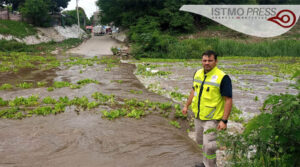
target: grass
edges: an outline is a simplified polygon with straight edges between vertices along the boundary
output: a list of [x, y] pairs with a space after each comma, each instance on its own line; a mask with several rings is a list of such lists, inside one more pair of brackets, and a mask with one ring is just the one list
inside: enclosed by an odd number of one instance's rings
[[20, 42], [14, 41], [0, 40], [0, 51], [5, 52], [29, 52], [33, 53], [48, 52], [48, 53], [56, 49], [56, 48], [60, 48], [64, 50], [76, 46], [82, 42], [82, 40], [81, 39], [73, 38], [69, 38], [71, 39], [67, 39], [61, 42], [57, 42], [51, 41], [46, 43], [42, 43], [33, 45], [27, 45], [23, 43], [18, 43]]
[[[143, 48], [142, 44], [136, 43], [132, 50], [132, 54], [137, 58], [145, 57], [152, 58], [167, 58], [176, 59], [180, 58], [185, 59], [196, 59], [201, 57], [201, 53], [207, 50], [212, 50], [216, 51], [219, 55], [224, 56], [238, 56], [259, 57], [288, 56], [295, 57], [299, 57], [300, 53], [300, 40], [290, 39], [269, 40], [253, 43], [245, 43], [245, 42], [228, 39], [212, 38], [200, 38], [196, 39], [190, 39], [180, 40], [178, 39], [174, 42], [168, 43], [164, 45], [164, 49], [158, 48], [154, 48], [160, 45], [155, 45], [151, 48], [147, 50], [139, 49]], [[163, 41], [166, 39], [160, 39]], [[160, 41], [156, 42], [160, 44]], [[168, 36], [171, 38], [173, 36]]]
[[23, 38], [27, 36], [34, 35], [38, 32], [37, 31], [33, 26], [23, 22], [8, 20], [0, 20], [0, 34], [16, 36], [15, 37]]

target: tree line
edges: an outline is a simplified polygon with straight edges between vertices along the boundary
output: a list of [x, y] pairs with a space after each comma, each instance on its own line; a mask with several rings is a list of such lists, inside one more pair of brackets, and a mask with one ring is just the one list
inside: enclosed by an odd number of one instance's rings
[[[2, 7], [6, 6], [7, 10], [15, 11], [19, 11], [22, 15], [29, 22], [36, 26], [41, 26], [46, 27], [51, 26], [52, 19], [51, 16], [52, 15], [61, 13], [62, 10], [67, 7], [70, 0], [0, 0], [0, 7]], [[63, 14], [65, 16], [63, 19], [64, 24], [67, 25], [77, 24], [77, 19], [76, 10], [73, 10], [69, 11], [64, 11]], [[79, 7], [80, 22], [82, 26], [85, 23], [89, 24], [89, 20], [86, 15], [83, 9]]]
[[194, 14], [179, 11], [179, 9], [182, 5], [189, 4], [300, 4], [300, 0], [163, 0], [138, 0], [98, 0], [97, 3], [98, 6], [101, 10], [101, 22], [105, 24], [107, 23], [114, 22], [115, 25], [125, 27], [123, 28], [128, 28], [131, 26], [136, 25], [143, 20], [147, 20], [147, 21], [157, 25], [159, 29], [163, 31], [165, 30], [179, 32], [185, 32], [193, 30], [195, 23], [206, 24], [211, 22], [204, 18]]

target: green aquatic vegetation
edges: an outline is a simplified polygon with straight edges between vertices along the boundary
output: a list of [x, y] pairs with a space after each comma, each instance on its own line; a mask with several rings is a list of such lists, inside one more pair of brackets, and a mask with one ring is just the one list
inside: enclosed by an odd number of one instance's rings
[[174, 106], [175, 110], [175, 117], [178, 118], [187, 119], [187, 114], [185, 115], [182, 113], [181, 108], [179, 104], [175, 104]]
[[129, 90], [130, 93], [135, 94], [142, 94], [144, 92], [142, 90], [136, 91], [138, 90]]
[[142, 101], [138, 101], [138, 100], [134, 98], [132, 99], [125, 99], [124, 101], [126, 106], [131, 107], [145, 107], [146, 105], [146, 103]]
[[172, 91], [172, 92], [169, 93], [172, 98], [178, 100], [178, 101], [182, 101], [183, 97], [184, 99], [188, 98], [188, 95], [180, 94], [182, 93]]
[[56, 103], [53, 110], [52, 109], [52, 114], [56, 114], [61, 113], [65, 111], [65, 107], [68, 105], [64, 103]]
[[101, 111], [102, 115], [102, 117], [106, 118], [110, 120], [113, 120], [122, 116], [125, 116], [127, 114], [126, 109], [118, 109], [116, 110], [107, 111], [105, 110]]
[[104, 71], [107, 72], [111, 71], [111, 68], [105, 68]]
[[0, 61], [2, 62], [0, 65], [0, 71], [3, 72], [16, 72], [20, 71], [20, 69], [28, 68], [35, 69], [50, 69], [55, 68], [61, 64], [59, 62], [54, 56], [50, 55], [40, 55], [36, 53], [30, 53], [32, 54], [21, 52], [0, 52]]
[[93, 66], [96, 62], [100, 61], [99, 60], [96, 56], [92, 58], [88, 58], [86, 59], [82, 57], [70, 57], [68, 61], [63, 64], [67, 66], [69, 67], [77, 65], [88, 66], [86, 65], [91, 66]]
[[181, 127], [179, 123], [180, 122], [174, 121], [169, 121], [169, 124], [172, 125], [177, 128], [180, 129]]
[[87, 108], [90, 109], [98, 107], [100, 104], [100, 102], [95, 101], [91, 101], [93, 102], [89, 102], [87, 105]]
[[55, 88], [59, 88], [68, 87], [72, 84], [71, 83], [63, 81], [55, 81], [52, 86]]
[[143, 110], [135, 109], [134, 109], [126, 115], [129, 117], [136, 118], [136, 119], [140, 119], [142, 115], [143, 117], [145, 114]]
[[120, 59], [107, 56], [105, 57], [100, 58], [99, 62], [102, 64], [105, 64], [109, 65], [118, 64], [120, 61]]
[[12, 107], [7, 109], [1, 110], [0, 111], [0, 118], [7, 118], [11, 119], [16, 118], [15, 114], [18, 112], [19, 108], [17, 107]]
[[37, 95], [33, 95], [27, 98], [23, 97], [17, 97], [13, 100], [9, 101], [9, 105], [10, 107], [21, 106], [37, 106], [39, 104], [38, 99], [39, 101], [39, 97]]
[[0, 97], [0, 106], [7, 106], [8, 105], [8, 101], [4, 100]]
[[24, 82], [16, 85], [16, 86], [20, 88], [27, 89], [32, 88], [33, 87], [33, 83]]
[[237, 108], [237, 107], [233, 105], [232, 108], [229, 118], [229, 120], [233, 120], [232, 121], [241, 123], [244, 122], [244, 118], [241, 117], [241, 115], [243, 112]]
[[72, 89], [80, 89], [81, 87], [81, 85], [74, 84], [70, 84], [69, 88], [70, 87]]
[[64, 97], [59, 97], [59, 100], [58, 101], [62, 103], [67, 104], [69, 105], [70, 101], [68, 97], [66, 96]]
[[99, 84], [99, 81], [90, 79], [85, 79], [77, 81], [77, 84], [80, 85], [85, 85], [91, 83]]
[[275, 78], [274, 77], [273, 82], [280, 82], [284, 80], [281, 78]]
[[115, 82], [121, 84], [125, 81], [121, 80], [111, 80], [111, 83]]
[[52, 113], [52, 107], [48, 106], [41, 106], [43, 107], [38, 107], [32, 111], [33, 113], [33, 114], [46, 116], [47, 115], [48, 115]]
[[110, 103], [114, 102], [114, 95], [110, 94], [112, 95], [105, 95], [99, 92], [96, 92], [92, 94], [92, 97], [97, 100], [101, 102], [101, 103], [105, 103], [109, 101], [110, 102], [112, 102]]
[[166, 103], [161, 103], [157, 106], [161, 109], [164, 110], [168, 110], [172, 108], [172, 103], [170, 102], [164, 102]]
[[237, 88], [243, 91], [253, 91], [253, 88], [249, 87], [245, 87], [237, 86]]
[[10, 84], [7, 83], [3, 84], [2, 84], [0, 88], [0, 90], [8, 90], [13, 88], [14, 87]]
[[54, 91], [54, 88], [53, 87], [49, 87], [48, 86], [47, 91], [52, 92], [50, 91]]
[[254, 100], [254, 101], [258, 101], [259, 100], [257, 95], [256, 97], [255, 95]]
[[46, 85], [48, 83], [46, 82], [37, 82], [37, 86], [40, 87], [42, 87]]
[[76, 97], [70, 101], [70, 104], [73, 105], [79, 106], [85, 109], [89, 106], [88, 105], [89, 101], [87, 97], [84, 96], [80, 98], [78, 97]]
[[53, 98], [52, 98], [49, 96], [48, 96], [44, 98], [42, 102], [45, 104], [55, 104], [57, 101]]

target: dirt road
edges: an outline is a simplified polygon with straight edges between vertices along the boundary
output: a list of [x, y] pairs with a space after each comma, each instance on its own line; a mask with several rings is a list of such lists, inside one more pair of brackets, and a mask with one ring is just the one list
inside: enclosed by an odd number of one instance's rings
[[[120, 118], [112, 121], [102, 118], [99, 111], [104, 109], [109, 110], [109, 106], [101, 106], [92, 110], [82, 110], [78, 113], [76, 106], [70, 106], [63, 114], [44, 116], [35, 116], [18, 120], [0, 119], [0, 166], [7, 167], [17, 166], [22, 167], [59, 166], [70, 167], [139, 167], [143, 166], [156, 167], [164, 167], [168, 166], [177, 167], [185, 167], [194, 166], [195, 163], [201, 161], [201, 150], [185, 133], [169, 124], [169, 120], [157, 115], [148, 115], [138, 120], [129, 118]], [[49, 96], [57, 99], [64, 96], [71, 98], [85, 96], [91, 99], [91, 94], [95, 92], [100, 92], [106, 94], [114, 94], [117, 98], [136, 98], [140, 100], [147, 99], [162, 102], [170, 101], [169, 99], [148, 91], [137, 79], [133, 73], [135, 66], [131, 64], [121, 63], [109, 70], [105, 70], [107, 65], [99, 64], [84, 67], [80, 65], [73, 66], [69, 68], [63, 66], [55, 71], [55, 75], [51, 76], [53, 81], [68, 81], [75, 84], [78, 80], [87, 78], [97, 80], [101, 83], [99, 84], [90, 84], [83, 86], [79, 89], [72, 89], [68, 87], [60, 88], [50, 92], [45, 87], [7, 91], [0, 91], [0, 96], [5, 100], [10, 100], [22, 96], [27, 97], [33, 94], [38, 95], [41, 99]], [[110, 54], [110, 47], [120, 45], [108, 37], [104, 36], [90, 39], [78, 47], [73, 49], [69, 53], [77, 54], [68, 56], [75, 57], [79, 54], [84, 55], [85, 58]], [[142, 92], [141, 94], [132, 94], [131, 90]], [[111, 82], [115, 80], [122, 80], [122, 84], [114, 82]], [[32, 78], [38, 81], [40, 78]]]

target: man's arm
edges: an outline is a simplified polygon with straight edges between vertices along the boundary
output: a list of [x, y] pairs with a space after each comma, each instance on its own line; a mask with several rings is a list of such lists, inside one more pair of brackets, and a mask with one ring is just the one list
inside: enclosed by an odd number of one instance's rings
[[[224, 96], [225, 100], [224, 113], [224, 114], [222, 119], [224, 120], [228, 120], [232, 107], [232, 97], [230, 97]], [[219, 130], [225, 129], [227, 128], [227, 124], [226, 124], [222, 121], [220, 121], [217, 128]]]
[[192, 102], [192, 100], [194, 96], [194, 89], [192, 89], [190, 93], [190, 95], [185, 105], [184, 104], [184, 109], [183, 107], [182, 112], [184, 115], [187, 114], [188, 108], [189, 106]]

